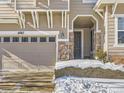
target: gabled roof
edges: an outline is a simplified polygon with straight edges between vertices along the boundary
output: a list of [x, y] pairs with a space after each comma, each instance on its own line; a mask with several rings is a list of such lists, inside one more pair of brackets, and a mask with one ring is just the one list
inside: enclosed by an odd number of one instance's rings
[[99, 8], [101, 5], [111, 4], [120, 3], [124, 3], [124, 0], [98, 0], [95, 6], [94, 5], [94, 10]]

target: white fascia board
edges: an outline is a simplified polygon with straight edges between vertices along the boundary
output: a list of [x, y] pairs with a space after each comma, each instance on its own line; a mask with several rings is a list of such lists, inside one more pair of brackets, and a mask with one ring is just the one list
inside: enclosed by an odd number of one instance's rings
[[[35, 11], [36, 12], [45, 12], [49, 10], [41, 9], [19, 9], [15, 11], [29, 12]], [[49, 11], [55, 12], [53, 11], [57, 12], [61, 12], [64, 11], [62, 12], [66, 11], [68, 12], [68, 10], [67, 9], [52, 9], [50, 10]]]
[[[0, 31], [0, 36], [55, 36], [59, 34], [59, 31]], [[21, 32], [23, 34], [18, 34]]]

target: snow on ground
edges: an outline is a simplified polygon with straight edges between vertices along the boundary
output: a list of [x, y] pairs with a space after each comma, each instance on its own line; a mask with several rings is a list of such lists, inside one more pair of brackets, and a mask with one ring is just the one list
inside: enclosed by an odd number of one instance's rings
[[56, 79], [55, 83], [56, 83], [55, 89], [55, 93], [124, 93], [124, 80], [114, 80], [110, 79], [112, 80], [106, 79], [97, 79], [93, 78], [95, 79], [90, 78], [89, 80], [89, 78], [85, 78], [71, 77], [65, 77], [67, 76]]
[[81, 68], [83, 69], [91, 67], [94, 68], [99, 68], [97, 67], [104, 69], [118, 70], [123, 71], [124, 73], [124, 65], [116, 65], [113, 63], [106, 63], [104, 64], [103, 62], [96, 60], [70, 60], [68, 61], [61, 61], [56, 63], [56, 69], [61, 69], [67, 67]]
[[[75, 77], [69, 76], [71, 77], [63, 76], [65, 77], [61, 77], [55, 80], [55, 93], [124, 93], [124, 81], [122, 78], [121, 80], [117, 79], [108, 79], [92, 78], [83, 78]], [[116, 65], [113, 63], [105, 63], [104, 65], [104, 63], [97, 60], [72, 60], [68, 61], [64, 61], [58, 62], [56, 64], [56, 70], [59, 69], [65, 68], [68, 67], [80, 68], [82, 69], [89, 68], [93, 67], [91, 68], [98, 68], [114, 70], [119, 70], [124, 72], [124, 65]]]

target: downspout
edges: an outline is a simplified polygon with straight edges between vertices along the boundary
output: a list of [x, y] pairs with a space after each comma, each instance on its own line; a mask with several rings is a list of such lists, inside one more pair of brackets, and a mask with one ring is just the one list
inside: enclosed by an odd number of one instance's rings
[[105, 10], [105, 19], [104, 23], [105, 29], [105, 39], [104, 37], [105, 41], [104, 46], [104, 50], [107, 54], [108, 57], [108, 5], [106, 5]]

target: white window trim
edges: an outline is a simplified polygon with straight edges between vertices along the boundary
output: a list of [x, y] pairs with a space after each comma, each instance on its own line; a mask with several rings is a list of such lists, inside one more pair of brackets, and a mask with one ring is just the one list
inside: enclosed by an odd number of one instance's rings
[[120, 17], [124, 17], [124, 15], [120, 14], [122, 15], [115, 15], [115, 42], [114, 47], [124, 47], [124, 44], [119, 44], [118, 41], [118, 31], [119, 33], [118, 26], [118, 18]]
[[82, 3], [95, 3], [99, 0], [82, 0]]

